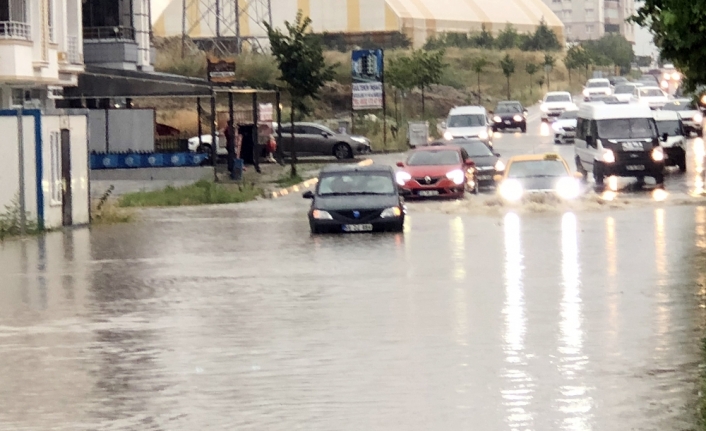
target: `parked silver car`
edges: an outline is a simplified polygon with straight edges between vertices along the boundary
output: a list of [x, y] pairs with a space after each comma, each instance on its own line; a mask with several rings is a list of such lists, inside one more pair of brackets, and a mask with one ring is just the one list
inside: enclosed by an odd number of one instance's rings
[[[370, 141], [366, 138], [361, 136], [355, 136], [337, 133], [325, 126], [316, 123], [298, 122], [294, 124], [294, 136], [296, 144], [297, 155], [332, 155], [339, 159], [348, 159], [352, 158], [356, 155], [370, 153], [371, 149]], [[292, 128], [291, 124], [282, 123], [282, 142], [281, 140], [282, 151], [286, 154], [290, 154], [292, 149], [292, 137], [291, 139]]]

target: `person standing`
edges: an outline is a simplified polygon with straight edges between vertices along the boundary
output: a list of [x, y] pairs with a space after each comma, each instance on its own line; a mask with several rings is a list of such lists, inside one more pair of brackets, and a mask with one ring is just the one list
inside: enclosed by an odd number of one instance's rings
[[232, 120], [228, 120], [225, 132], [227, 155], [227, 167], [232, 179], [234, 176], [234, 167], [236, 155], [236, 139], [235, 134], [234, 125]]

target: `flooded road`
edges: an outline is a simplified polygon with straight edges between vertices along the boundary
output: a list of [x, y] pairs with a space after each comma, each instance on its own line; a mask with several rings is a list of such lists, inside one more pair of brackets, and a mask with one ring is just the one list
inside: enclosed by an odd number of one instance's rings
[[[308, 202], [295, 195], [241, 205], [145, 211], [139, 223], [70, 231], [0, 245], [0, 430], [439, 430], [692, 430], [706, 301], [706, 206], [660, 203], [618, 209], [480, 214], [444, 211], [441, 204], [412, 204], [404, 234], [310, 237], [305, 216]], [[505, 154], [540, 137], [527, 136], [495, 145]]]

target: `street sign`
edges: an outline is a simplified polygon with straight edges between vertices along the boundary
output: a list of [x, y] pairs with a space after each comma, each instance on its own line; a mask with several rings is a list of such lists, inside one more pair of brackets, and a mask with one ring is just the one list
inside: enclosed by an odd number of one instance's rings
[[274, 111], [273, 104], [269, 103], [267, 104], [259, 104], [259, 117], [258, 121], [261, 123], [268, 122], [274, 122]]
[[380, 49], [374, 50], [357, 50], [352, 52], [352, 100], [353, 110], [370, 110], [383, 108], [383, 100], [384, 88], [383, 84], [384, 70], [384, 52]]
[[408, 122], [408, 142], [410, 147], [414, 148], [418, 146], [422, 146], [428, 144], [429, 132], [429, 128], [428, 123], [424, 121], [425, 122]]

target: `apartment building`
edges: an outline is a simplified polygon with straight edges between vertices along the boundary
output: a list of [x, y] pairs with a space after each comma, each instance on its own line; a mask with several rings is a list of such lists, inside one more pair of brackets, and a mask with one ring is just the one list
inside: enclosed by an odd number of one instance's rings
[[633, 25], [626, 22], [626, 19], [633, 15], [635, 10], [634, 0], [543, 0], [564, 24], [566, 40], [570, 42], [598, 39], [606, 34], [615, 33], [623, 35], [630, 42], [635, 43], [635, 30]]

